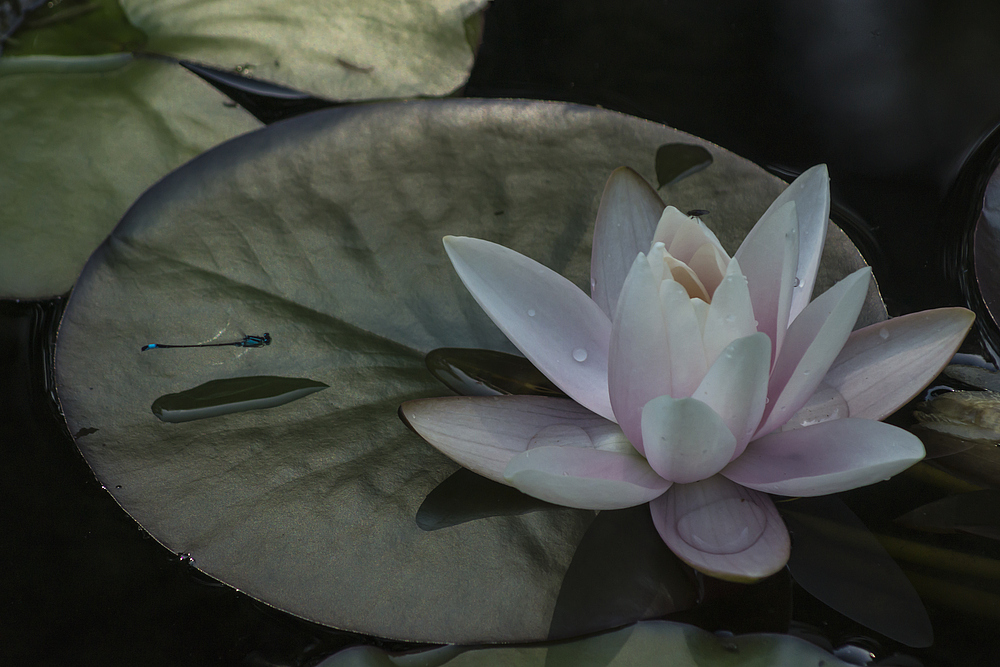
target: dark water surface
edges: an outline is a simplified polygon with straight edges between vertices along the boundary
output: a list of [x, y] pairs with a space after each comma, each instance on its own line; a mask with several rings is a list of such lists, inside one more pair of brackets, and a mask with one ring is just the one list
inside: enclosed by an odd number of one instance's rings
[[[496, 0], [488, 11], [484, 42], [465, 95], [567, 100], [621, 110], [698, 134], [779, 173], [795, 173], [820, 161], [829, 164], [837, 218], [872, 263], [891, 314], [965, 302], [958, 284], [960, 247], [981, 191], [982, 175], [995, 166], [995, 137], [987, 136], [1000, 120], [1000, 4], [986, 0], [877, 2], [855, 5], [834, 0], [703, 3], [587, 0], [563, 1]], [[149, 538], [102, 489], [79, 454], [57, 413], [47, 384], [51, 334], [65, 301], [0, 304], [0, 528], [0, 663], [32, 665], [310, 665], [341, 646], [374, 640], [313, 625], [273, 610], [203, 576]], [[876, 641], [882, 665], [990, 665], [1000, 654], [995, 628], [1000, 617], [925, 598], [937, 638], [931, 649], [906, 651], [920, 662], [892, 661], [899, 647], [826, 608], [796, 587], [792, 589], [793, 623], [840, 643]], [[905, 480], [843, 495], [870, 523], [881, 524], [934, 497], [925, 486]], [[684, 617], [713, 629], [776, 630], [766, 613], [786, 593], [762, 588], [759, 596]], [[995, 559], [975, 538], [945, 536], [939, 543]]]

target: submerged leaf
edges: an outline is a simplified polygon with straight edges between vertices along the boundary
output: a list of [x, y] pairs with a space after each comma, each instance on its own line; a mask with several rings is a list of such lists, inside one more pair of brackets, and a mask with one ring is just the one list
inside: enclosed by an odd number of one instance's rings
[[156, 399], [151, 406], [152, 412], [162, 421], [175, 423], [207, 418], [232, 413], [280, 406], [329, 387], [324, 383], [302, 378], [292, 378], [272, 376], [252, 376], [214, 380], [178, 393], [167, 394]]
[[834, 496], [801, 499], [779, 504], [784, 519], [792, 535], [793, 545], [788, 567], [795, 581], [812, 595], [834, 609], [855, 621], [894, 640], [913, 647], [927, 647], [933, 643], [933, 630], [921, 600], [900, 568], [861, 521], [844, 503]]
[[896, 521], [903, 525], [930, 532], [941, 533], [965, 532], [1000, 541], [1000, 491], [989, 489], [952, 496], [927, 504], [899, 517]]
[[[275, 606], [336, 627], [401, 639], [456, 642], [541, 640], [547, 638], [565, 578], [594, 513], [560, 508], [485, 518], [427, 532], [414, 519], [435, 488], [455, 471], [455, 465], [406, 428], [395, 413], [403, 401], [448, 393], [425, 368], [426, 353], [450, 345], [512, 351], [502, 334], [480, 310], [452, 270], [440, 240], [446, 233], [485, 237], [522, 251], [581, 285], [589, 285], [590, 243], [600, 190], [613, 169], [626, 163], [651, 178], [655, 146], [679, 141], [701, 144], [714, 155], [713, 166], [668, 188], [679, 207], [711, 206], [723, 244], [735, 246], [784, 184], [743, 159], [669, 128], [599, 109], [540, 102], [448, 100], [354, 107], [303, 115], [225, 144], [187, 164], [144, 195], [90, 260], [68, 303], [57, 346], [58, 390], [71, 433], [97, 428], [76, 442], [100, 480], [137, 521], [172, 551], [192, 554], [199, 569]], [[179, 386], [195, 386], [221, 376], [311, 377], [331, 388], [281, 408], [178, 425], [162, 423], [148, 411], [152, 401]], [[246, 331], [268, 331], [281, 342], [280, 355], [220, 346], [185, 354], [134, 353], [136, 341], [187, 341], [195, 330], [233, 341]], [[826, 248], [839, 266], [859, 267], [862, 259], [838, 229], [832, 227]], [[603, 620], [623, 626], [640, 604], [624, 602]], [[653, 591], [662, 584], [660, 565], [646, 571], [633, 562], [635, 581], [647, 578]], [[641, 549], [640, 535], [623, 534], [620, 550]], [[873, 300], [866, 316], [875, 321], [885, 312]]]

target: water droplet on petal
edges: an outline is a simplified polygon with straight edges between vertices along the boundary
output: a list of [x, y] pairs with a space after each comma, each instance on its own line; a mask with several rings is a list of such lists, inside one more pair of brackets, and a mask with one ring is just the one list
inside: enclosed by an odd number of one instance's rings
[[741, 497], [731, 497], [718, 500], [693, 509], [678, 520], [676, 528], [679, 535], [686, 543], [701, 551], [714, 554], [730, 554], [744, 551], [755, 543], [763, 533], [767, 524], [766, 512], [756, 504]]
[[530, 317], [534, 317], [536, 313], [537, 312], [533, 309], [529, 309], [526, 314]]
[[795, 276], [793, 283], [793, 287], [797, 288], [801, 286], [802, 282], [799, 277]]
[[735, 321], [736, 317], [732, 314], [726, 316], [725, 320], [727, 323], [731, 323]]
[[583, 348], [575, 348], [572, 353], [573, 358], [578, 362], [583, 362], [587, 360], [588, 354], [587, 350]]
[[888, 339], [890, 335], [888, 329], [884, 327], [882, 327], [879, 331], [879, 337], [884, 340]]
[[592, 291], [596, 289], [597, 284], [596, 279], [592, 278], [591, 281], [591, 289]]

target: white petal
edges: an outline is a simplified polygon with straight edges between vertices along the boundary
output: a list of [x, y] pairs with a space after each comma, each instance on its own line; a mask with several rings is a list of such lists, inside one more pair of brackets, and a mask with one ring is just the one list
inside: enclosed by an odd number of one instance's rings
[[963, 308], [943, 308], [906, 315], [866, 327], [852, 333], [826, 376], [825, 381], [841, 393], [849, 404], [851, 416], [881, 420], [909, 401], [927, 385], [951, 359], [965, 337], [975, 318], [973, 313]]
[[536, 367], [569, 396], [592, 411], [613, 420], [613, 414], [608, 396], [607, 359], [612, 323], [594, 301], [568, 280], [533, 260], [500, 245], [477, 239], [449, 236], [444, 239], [445, 248], [459, 276], [477, 302], [511, 341]]
[[790, 310], [789, 321], [793, 321], [810, 301], [827, 232], [830, 206], [829, 177], [827, 166], [821, 164], [808, 169], [792, 182], [772, 204], [764, 215], [765, 217], [789, 201], [795, 201], [799, 229], [798, 244], [797, 280], [793, 290]]
[[726, 424], [712, 408], [697, 399], [687, 398], [674, 399], [668, 396], [660, 396], [650, 401], [642, 410], [642, 426], [645, 455], [650, 465], [660, 476], [671, 481], [684, 484], [699, 481], [716, 474], [732, 459], [736, 446], [736, 439]]
[[533, 396], [500, 396], [496, 397], [452, 397], [413, 400], [402, 404], [400, 414], [413, 429], [438, 450], [464, 467], [496, 481], [504, 482], [503, 472], [514, 455], [527, 449], [530, 445], [573, 444], [577, 446], [591, 446], [606, 439], [611, 423], [568, 399]]
[[713, 364], [721, 352], [735, 340], [751, 335], [757, 331], [747, 280], [743, 275], [737, 262], [734, 258], [729, 264], [725, 277], [718, 286], [713, 296], [705, 322], [703, 339], [706, 361], [709, 365]]
[[587, 448], [548, 446], [528, 450], [513, 457], [505, 470], [504, 475], [507, 483], [534, 497], [568, 507], [597, 510], [626, 508], [645, 503], [661, 495], [671, 484], [655, 473], [642, 456]]
[[665, 323], [667, 345], [669, 349], [671, 390], [659, 393], [677, 397], [690, 396], [700, 383], [707, 371], [707, 366], [701, 334], [701, 327], [692, 300], [685, 289], [676, 281], [668, 279], [660, 283], [659, 300], [662, 306], [662, 316]]
[[612, 173], [606, 184], [596, 219], [591, 264], [591, 290], [592, 298], [609, 318], [614, 316], [617, 300], [626, 276], [637, 254], [648, 252], [654, 232], [664, 207], [663, 203], [652, 187], [634, 171], [626, 167], [620, 167]]
[[864, 267], [840, 281], [811, 303], [789, 327], [785, 342], [770, 377], [769, 404], [757, 435], [763, 435], [779, 428], [805, 403], [821, 382], [848, 338], [866, 298], [870, 281], [870, 268]]
[[732, 456], [739, 456], [756, 430], [765, 408], [770, 364], [770, 342], [764, 333], [756, 333], [748, 337], [738, 339], [727, 347], [710, 369], [692, 397], [708, 405], [725, 423], [736, 439], [736, 447]]
[[686, 215], [673, 206], [666, 206], [663, 210], [660, 218], [654, 232], [652, 243], [664, 243], [665, 246], [669, 247], [678, 231], [691, 219]]
[[654, 397], [669, 393], [671, 388], [670, 354], [668, 346], [667, 330], [658, 296], [659, 286], [646, 259], [640, 254], [635, 260], [622, 289], [612, 329], [609, 356], [609, 392], [614, 414], [624, 433], [637, 449], [642, 453], [641, 413], [643, 406]]
[[723, 470], [722, 474], [736, 483], [765, 492], [793, 496], [814, 496], [835, 493], [871, 484], [886, 479], [904, 470], [923, 458], [924, 450], [920, 440], [909, 432], [891, 425], [866, 419], [847, 418], [828, 421], [811, 426], [770, 434], [752, 442], [744, 453]]
[[792, 291], [796, 277], [798, 257], [798, 226], [795, 202], [791, 201], [765, 214], [749, 233], [734, 256], [747, 279], [758, 330], [767, 334], [772, 341], [772, 362], [781, 348], [788, 325]]
[[700, 572], [729, 581], [751, 582], [774, 574], [786, 564], [790, 553], [789, 535], [772, 501], [766, 495], [741, 487], [717, 475], [698, 483], [672, 486], [667, 493], [649, 504], [655, 527], [667, 546], [681, 559]]

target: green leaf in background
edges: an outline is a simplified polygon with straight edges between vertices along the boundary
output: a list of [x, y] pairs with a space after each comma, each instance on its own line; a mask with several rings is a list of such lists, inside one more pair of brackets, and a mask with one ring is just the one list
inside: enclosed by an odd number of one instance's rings
[[221, 0], [194, 2], [187, 0], [120, 0], [129, 21], [149, 35], [148, 51], [219, 66], [331, 99], [350, 100], [448, 95], [463, 84], [473, 64], [473, 49], [467, 41], [465, 22], [484, 8], [487, 0], [424, 0], [405, 2], [394, 0], [282, 0]]
[[849, 667], [847, 663], [805, 640], [786, 635], [756, 634], [721, 637], [692, 626], [664, 621], [646, 621], [626, 628], [580, 640], [545, 646], [476, 648], [449, 647], [396, 655], [368, 646], [348, 648], [322, 661], [317, 667], [507, 667]]
[[[442, 346], [514, 350], [464, 288], [445, 256], [441, 238], [448, 233], [486, 238], [525, 253], [584, 286], [588, 285], [593, 227], [601, 192], [611, 171], [624, 163], [652, 180], [656, 147], [678, 141], [702, 145], [714, 155], [711, 167], [660, 190], [665, 199], [683, 209], [710, 208], [720, 240], [731, 252], [785, 184], [744, 159], [671, 128], [599, 109], [544, 102], [446, 100], [349, 107], [301, 116], [229, 142], [183, 166], [145, 194], [90, 259], [67, 305], [57, 344], [58, 393], [72, 434], [96, 474], [124, 508], [169, 550], [191, 554], [196, 567], [271, 605], [331, 626], [400, 639], [437, 642], [532, 641], [547, 638], [563, 584], [595, 514], [555, 507], [517, 515], [490, 516], [427, 532], [415, 519], [426, 498], [459, 467], [406, 428], [396, 415], [403, 400], [449, 393], [425, 367], [425, 354]], [[314, 378], [331, 388], [282, 407], [175, 424], [159, 422], [148, 407], [158, 396], [218, 378], [264, 375]], [[622, 605], [628, 613], [604, 621], [618, 626], [667, 612], [663, 573], [629, 563], [620, 573], [623, 588], [653, 604]], [[864, 262], [839, 229], [830, 227], [819, 291]], [[274, 343], [256, 350], [225, 347], [138, 352], [149, 341], [237, 339], [248, 331], [269, 331]], [[873, 290], [861, 323], [884, 319], [884, 308]], [[616, 548], [646, 548], [634, 530]]]
[[117, 0], [51, 0], [34, 11], [28, 14], [14, 36], [3, 44], [3, 57], [15, 57], [45, 55], [64, 56], [88, 56], [131, 51], [142, 48], [147, 42], [146, 35], [129, 22]]
[[[185, 57], [252, 75], [321, 96], [351, 100], [449, 94], [464, 83], [472, 66], [473, 51], [466, 39], [468, 21], [475, 21], [486, 0], [424, 0], [402, 4], [393, 0], [283, 1], [216, 0], [209, 2], [158, 0], [94, 0], [80, 4], [65, 0], [44, 16], [32, 14], [10, 40], [0, 62], [0, 143], [5, 157], [0, 167], [0, 297], [37, 298], [63, 293], [71, 287], [88, 256], [140, 193], [172, 169], [216, 144], [261, 126], [247, 112], [226, 106], [225, 98], [171, 60]], [[141, 46], [142, 51], [167, 58], [134, 60], [126, 52]]]

